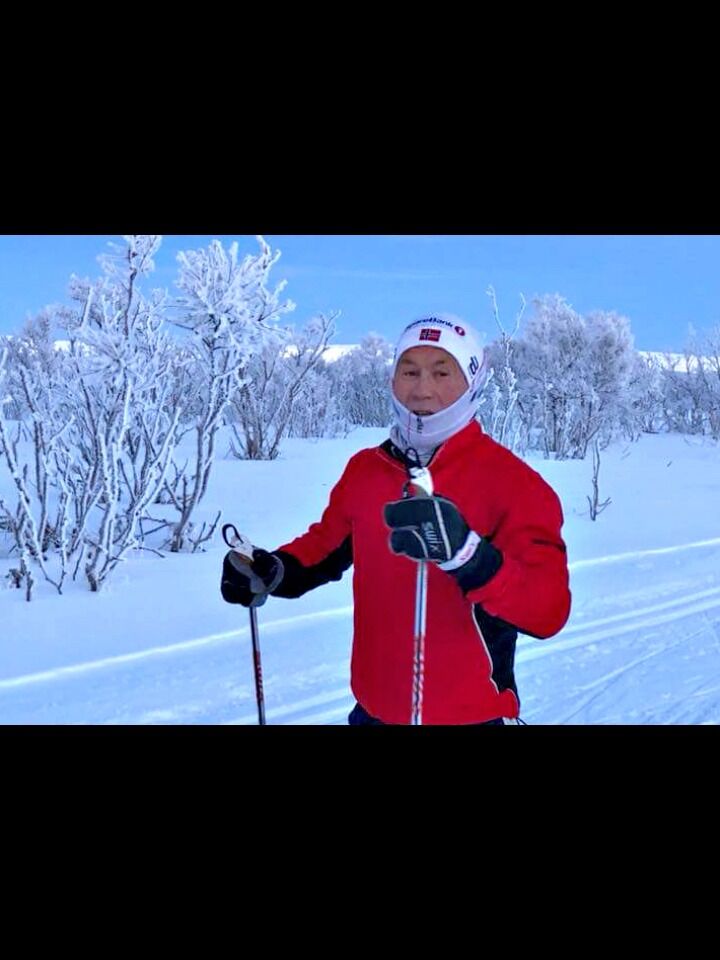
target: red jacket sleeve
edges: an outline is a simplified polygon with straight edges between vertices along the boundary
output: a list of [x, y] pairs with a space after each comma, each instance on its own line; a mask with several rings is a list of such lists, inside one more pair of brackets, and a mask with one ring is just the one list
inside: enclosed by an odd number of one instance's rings
[[569, 616], [571, 600], [566, 548], [561, 533], [563, 514], [559, 499], [550, 486], [536, 474], [530, 473], [525, 479], [523, 495], [515, 498], [502, 517], [491, 538], [493, 545], [503, 553], [503, 563], [496, 575], [485, 586], [469, 591], [466, 596], [471, 602], [480, 604], [487, 613], [513, 625], [521, 632], [540, 638], [547, 638], [557, 633], [565, 624]]

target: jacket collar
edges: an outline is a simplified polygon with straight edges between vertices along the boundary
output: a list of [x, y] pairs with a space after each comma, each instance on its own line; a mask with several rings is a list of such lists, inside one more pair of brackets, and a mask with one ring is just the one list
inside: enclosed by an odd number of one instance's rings
[[[479, 436], [483, 436], [484, 432], [478, 420], [473, 420], [464, 427], [437, 447], [432, 454], [428, 465], [429, 467], [442, 451], [443, 457], [449, 453], [456, 453]], [[387, 453], [391, 458], [400, 462], [407, 468], [416, 464], [408, 459], [404, 452], [394, 444], [390, 438], [380, 444], [380, 449]]]

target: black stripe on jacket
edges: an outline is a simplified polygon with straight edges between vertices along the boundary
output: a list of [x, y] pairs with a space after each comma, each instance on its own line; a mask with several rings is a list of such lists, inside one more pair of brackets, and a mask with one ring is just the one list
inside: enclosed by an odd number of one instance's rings
[[514, 626], [499, 618], [490, 616], [479, 603], [473, 605], [473, 614], [476, 622], [481, 631], [491, 659], [492, 667], [492, 679], [500, 692], [507, 689], [512, 690], [519, 702], [514, 672], [514, 664], [518, 631]]

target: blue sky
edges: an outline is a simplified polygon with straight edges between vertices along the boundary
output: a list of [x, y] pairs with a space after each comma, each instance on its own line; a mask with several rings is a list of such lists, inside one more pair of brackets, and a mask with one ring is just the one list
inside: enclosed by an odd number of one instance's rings
[[[581, 314], [596, 309], [615, 310], [629, 317], [638, 350], [681, 350], [690, 323], [700, 330], [720, 321], [720, 236], [716, 235], [454, 235], [406, 236], [384, 235], [266, 235], [266, 240], [283, 254], [272, 275], [276, 280], [287, 278], [286, 295], [295, 301], [298, 309], [286, 319], [301, 324], [319, 311], [341, 310], [334, 343], [358, 342], [363, 335], [373, 330], [394, 341], [405, 323], [425, 313], [444, 311], [457, 314], [492, 338], [497, 334], [485, 289], [495, 286], [502, 319], [511, 327], [523, 293], [529, 301], [536, 294], [561, 293]], [[0, 235], [0, 334], [17, 331], [28, 313], [34, 314], [48, 303], [65, 301], [67, 281], [72, 272], [93, 278], [101, 272], [96, 259], [118, 235]], [[177, 251], [207, 246], [214, 235], [167, 235], [163, 240], [151, 286], [173, 287]], [[219, 236], [225, 245], [236, 239], [243, 254], [258, 252], [253, 235]]]

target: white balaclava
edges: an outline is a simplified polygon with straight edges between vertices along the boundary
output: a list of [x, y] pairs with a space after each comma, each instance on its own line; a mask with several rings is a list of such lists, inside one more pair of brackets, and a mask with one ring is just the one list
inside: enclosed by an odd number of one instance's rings
[[405, 352], [413, 347], [426, 346], [441, 348], [453, 356], [458, 363], [468, 384], [468, 390], [448, 408], [428, 416], [418, 416], [404, 406], [391, 391], [395, 422], [391, 430], [391, 439], [404, 452], [411, 448], [418, 453], [421, 463], [426, 464], [437, 447], [467, 425], [475, 417], [481, 398], [481, 392], [487, 378], [487, 372], [485, 352], [475, 331], [463, 321], [448, 315], [438, 315], [417, 320], [405, 328], [396, 345], [391, 375], [394, 380], [398, 361]]

